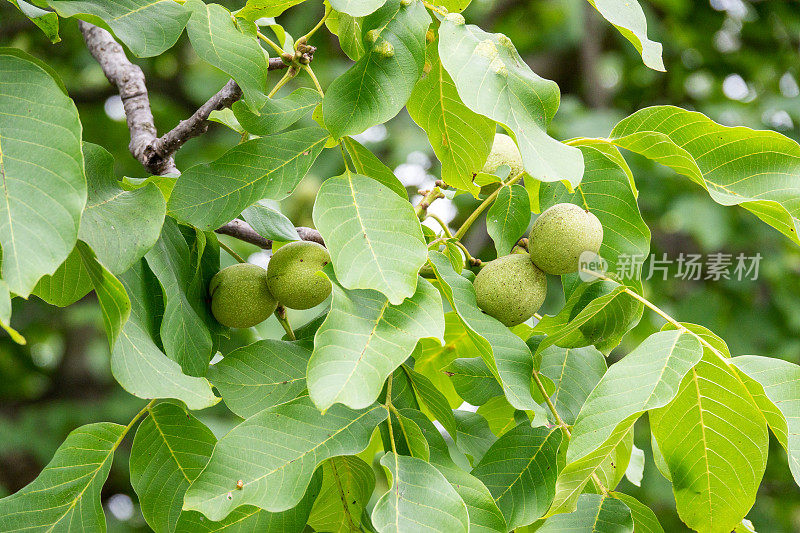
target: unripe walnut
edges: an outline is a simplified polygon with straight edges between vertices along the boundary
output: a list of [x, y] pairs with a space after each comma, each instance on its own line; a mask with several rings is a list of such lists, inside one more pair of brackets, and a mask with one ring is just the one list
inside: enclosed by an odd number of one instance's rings
[[548, 208], [537, 218], [529, 234], [529, 246], [530, 256], [533, 263], [546, 273], [560, 275], [577, 271], [579, 267], [579, 258], [582, 253], [587, 251], [597, 254], [603, 241], [603, 226], [595, 215], [574, 204], [568, 203], [561, 203]]
[[520, 324], [531, 317], [543, 305], [547, 292], [547, 283], [545, 274], [533, 264], [527, 254], [510, 254], [490, 262], [477, 274], [474, 283], [478, 305], [484, 312], [510, 327]]
[[318, 274], [330, 261], [330, 256], [326, 248], [318, 243], [306, 241], [296, 241], [285, 245], [276, 251], [270, 260], [267, 270], [267, 282], [270, 290], [280, 303], [286, 307], [294, 309], [308, 309], [317, 305], [324, 301], [331, 292], [331, 283], [325, 276]]
[[256, 325], [268, 318], [275, 310], [277, 306], [277, 301], [267, 288], [267, 271], [259, 266], [247, 263], [240, 263], [228, 267], [217, 273], [212, 279], [209, 285], [212, 313], [218, 322], [226, 326], [236, 328], [246, 328]]
[[508, 165], [511, 170], [509, 176], [516, 176], [524, 170], [521, 154], [513, 139], [507, 135], [500, 133], [495, 135], [491, 151], [483, 168], [482, 172], [494, 174], [501, 165]]

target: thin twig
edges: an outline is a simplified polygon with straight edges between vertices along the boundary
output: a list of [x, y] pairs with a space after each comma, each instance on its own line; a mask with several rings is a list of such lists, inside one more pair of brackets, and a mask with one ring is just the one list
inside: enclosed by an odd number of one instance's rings
[[[257, 232], [246, 222], [240, 219], [235, 219], [217, 229], [216, 233], [227, 235], [255, 245], [265, 249], [271, 249], [273, 241], [265, 238]], [[325, 245], [324, 241], [320, 233], [315, 229], [304, 227], [297, 227], [296, 229], [301, 239], [305, 241], [310, 241]]]
[[[129, 149], [133, 156], [152, 174], [161, 175], [179, 173], [174, 163], [173, 155], [186, 141], [205, 132], [208, 126], [208, 117], [212, 111], [228, 107], [242, 96], [241, 90], [232, 79], [223, 88], [204, 104], [189, 118], [180, 122], [177, 126], [160, 138], [158, 137], [152, 113], [144, 75], [140, 67], [129, 61], [122, 47], [108, 31], [85, 21], [79, 21], [79, 27], [89, 51], [98, 62], [107, 78], [117, 89], [122, 100], [131, 137]], [[288, 68], [287, 64], [280, 58], [271, 58], [268, 64], [268, 70]]]

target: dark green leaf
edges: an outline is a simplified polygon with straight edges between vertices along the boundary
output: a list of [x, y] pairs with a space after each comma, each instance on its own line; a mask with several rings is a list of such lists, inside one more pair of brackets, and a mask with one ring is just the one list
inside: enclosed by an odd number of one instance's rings
[[185, 491], [205, 466], [210, 457], [217, 440], [208, 428], [182, 408], [172, 403], [159, 403], [148, 410], [148, 415], [141, 423], [136, 433], [131, 450], [130, 465], [131, 484], [138, 496], [143, 515], [150, 527], [157, 533], [173, 533], [180, 515]]
[[381, 8], [363, 19], [362, 29], [366, 51], [353, 67], [336, 79], [327, 89], [323, 103], [324, 122], [334, 138], [360, 133], [373, 125], [385, 122], [396, 115], [406, 103], [423, 68], [425, 57], [425, 32], [431, 20], [422, 2], [409, 2], [401, 0], [388, 0]]
[[301, 240], [294, 225], [289, 219], [279, 212], [261, 203], [256, 203], [246, 209], [242, 212], [242, 216], [253, 228], [258, 234], [265, 238], [285, 242], [290, 241]]
[[247, 418], [266, 408], [294, 399], [306, 388], [306, 369], [311, 352], [303, 343], [265, 339], [237, 349], [227, 354], [222, 360], [209, 368], [208, 378], [219, 391], [228, 408], [242, 418]]
[[259, 114], [254, 114], [243, 102], [235, 102], [232, 107], [233, 113], [243, 128], [249, 133], [262, 136], [269, 135], [282, 131], [292, 125], [314, 109], [321, 102], [321, 97], [316, 90], [309, 88], [299, 88], [285, 97], [277, 99], [268, 99], [259, 110]]
[[198, 56], [229, 75], [236, 81], [244, 94], [245, 101], [253, 111], [259, 110], [267, 101], [267, 74], [268, 70], [267, 55], [259, 43], [255, 33], [245, 33], [238, 26], [227, 9], [217, 4], [206, 4], [200, 0], [188, 0], [185, 5], [192, 13], [187, 25], [187, 33], [192, 45]]
[[562, 439], [561, 429], [557, 427], [550, 429], [543, 427], [532, 428], [529, 423], [523, 423], [506, 433], [491, 446], [477, 466], [473, 469], [472, 474], [483, 482], [491, 493], [504, 516], [509, 530], [529, 524], [542, 516], [549, 506], [555, 493], [558, 449]]
[[64, 442], [58, 449], [50, 462], [34, 481], [16, 493], [0, 500], [0, 531], [105, 531], [106, 524], [100, 499], [101, 491], [110, 470], [114, 452], [125, 434], [126, 428], [121, 425], [102, 422], [83, 426], [71, 432]]
[[324, 182], [318, 191], [313, 212], [313, 220], [323, 237], [331, 255], [334, 269], [339, 282], [347, 289], [374, 289], [387, 296], [391, 304], [397, 305], [416, 292], [418, 272], [426, 260], [427, 252], [419, 221], [410, 203], [400, 198], [387, 187], [370, 178], [349, 172], [341, 176], [332, 178]]
[[214, 162], [191, 167], [185, 171], [176, 184], [168, 203], [168, 211], [181, 220], [205, 230], [212, 230], [233, 219], [249, 206], [262, 199], [282, 199], [291, 193], [309, 169], [323, 148], [328, 136], [322, 128], [307, 128], [251, 140], [235, 146]]
[[465, 25], [463, 16], [455, 13], [446, 16], [439, 30], [439, 52], [444, 67], [452, 78], [463, 103], [475, 112], [498, 122], [515, 135], [527, 173], [541, 181], [567, 180], [574, 186], [580, 182], [583, 172], [583, 161], [579, 151], [548, 136], [546, 130], [559, 105], [560, 93], [557, 85], [536, 75], [521, 58], [509, 38], [501, 34], [490, 34], [473, 25]]
[[[355, 411], [340, 405], [332, 406], [325, 415], [321, 414], [306, 396], [260, 412], [241, 423], [220, 439], [206, 468], [187, 490], [183, 509], [200, 511], [211, 520], [221, 520], [240, 505], [255, 505], [266, 510], [275, 512], [293, 508], [301, 499], [317, 466], [330, 457], [357, 453], [365, 448], [375, 427], [387, 417], [386, 408], [377, 404], [363, 410]], [[237, 490], [237, 482], [243, 480], [243, 487]]]
[[488, 212], [486, 222], [487, 232], [494, 242], [498, 257], [509, 254], [513, 247], [526, 231], [530, 222], [531, 216], [530, 202], [528, 193], [524, 187], [515, 184], [509, 187], [502, 187], [497, 197]]
[[441, 299], [431, 283], [420, 277], [415, 294], [398, 305], [394, 305], [378, 291], [366, 289], [347, 290], [342, 287], [329, 266], [324, 271], [332, 281], [333, 299], [328, 316], [315, 335], [314, 348], [307, 370], [309, 393], [316, 406], [324, 411], [337, 402], [353, 408], [362, 408], [371, 404], [377, 399], [387, 377], [410, 356], [419, 339], [427, 337], [442, 338], [444, 329], [444, 322]]
[[[86, 186], [81, 149], [81, 126], [75, 105], [63, 91], [61, 83], [51, 77], [51, 71], [26, 54], [10, 49], [0, 48], [0, 129], [0, 173], [3, 185], [3, 194], [0, 203], [0, 244], [2, 248], [2, 276], [12, 293], [26, 298], [42, 276], [52, 274], [68, 257], [76, 242], [80, 216], [86, 201]], [[43, 127], [48, 135], [43, 136]]]
[[96, 0], [48, 0], [49, 5], [64, 17], [75, 17], [110, 28], [116, 37], [127, 45], [137, 57], [150, 57], [157, 56], [173, 46], [181, 34], [191, 14], [184, 6], [171, 0], [132, 0], [118, 1]]

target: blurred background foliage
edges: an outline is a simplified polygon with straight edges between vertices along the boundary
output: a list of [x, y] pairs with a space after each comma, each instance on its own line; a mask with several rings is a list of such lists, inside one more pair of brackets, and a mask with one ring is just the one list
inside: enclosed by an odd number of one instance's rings
[[[775, 130], [800, 139], [800, 8], [795, 1], [722, 0], [643, 0], [650, 37], [664, 44], [665, 74], [647, 69], [631, 45], [595, 13], [585, 0], [474, 0], [465, 13], [467, 21], [510, 36], [522, 56], [539, 75], [557, 81], [562, 91], [562, 105], [551, 127], [557, 138], [607, 136], [614, 122], [640, 108], [656, 104], [671, 104], [701, 111], [722, 124]], [[660, 273], [646, 283], [646, 295], [679, 320], [703, 324], [724, 338], [735, 355], [754, 354], [800, 361], [800, 249], [742, 209], [720, 207], [690, 181], [632, 154], [626, 154], [638, 183], [640, 208], [653, 233], [652, 253], [674, 259], [681, 253], [762, 254], [758, 280], [686, 281], [677, 278], [674, 264], [664, 281]], [[35, 298], [14, 301], [13, 325], [28, 339], [28, 346], [16, 346], [6, 337], [0, 338], [0, 496], [16, 491], [35, 477], [70, 430], [87, 422], [105, 420], [126, 423], [143, 403], [117, 387], [110, 375], [108, 349], [96, 300], [91, 294], [70, 308], [56, 309]], [[0, 1], [0, 46], [15, 46], [45, 60], [60, 73], [81, 114], [85, 140], [102, 145], [115, 156], [117, 176], [144, 177], [145, 171], [127, 151], [129, 138], [120, 100], [84, 46], [74, 20], [61, 20], [61, 42], [53, 45], [9, 3]], [[227, 81], [225, 76], [197, 58], [185, 36], [161, 57], [135, 60], [145, 70], [156, 123], [161, 133], [176, 125]], [[397, 172], [412, 194], [431, 185], [440, 171], [425, 136], [404, 111], [386, 125], [373, 128], [357, 137]], [[750, 516], [759, 532], [800, 531], [800, 492], [790, 476], [783, 450], [773, 440], [765, 480]], [[645, 419], [637, 425], [636, 444], [645, 450], [647, 461], [641, 489], [624, 480], [621, 488], [653, 507], [667, 532], [685, 531], [676, 514], [669, 484], [655, 469]], [[146, 530], [128, 482], [126, 449], [120, 448], [103, 495], [111, 531]], [[279, 206], [298, 225], [311, 225], [311, 208], [319, 182], [342, 171], [340, 154], [330, 149], [323, 154], [296, 192]], [[214, 159], [239, 140], [238, 133], [216, 124], [205, 135], [187, 143], [176, 158], [179, 169]], [[323, 31], [315, 36], [314, 70], [325, 87], [352, 63], [340, 51], [336, 37]], [[307, 31], [322, 14], [321, 2], [312, 0], [293, 8], [277, 19], [295, 37]], [[438, 200], [431, 210], [456, 227], [471, 210], [475, 201], [461, 195], [453, 201]], [[662, 324], [656, 315], [647, 314], [611, 357], [617, 359]], [[488, 261], [495, 253], [482, 225], [476, 223], [465, 242], [476, 256]], [[202, 420], [220, 434], [237, 422], [221, 407], [200, 413]], [[552, 279], [546, 312], [553, 313], [563, 302], [556, 278]], [[264, 253], [236, 241], [236, 250], [264, 262]], [[260, 326], [262, 335], [279, 336], [280, 328], [273, 318]], [[244, 331], [230, 339], [230, 347], [250, 342], [254, 332]], [[297, 326], [315, 315], [313, 311], [289, 315]], [[300, 75], [281, 94], [309, 81]], [[245, 2], [238, 0], [220, 2], [235, 10]]]

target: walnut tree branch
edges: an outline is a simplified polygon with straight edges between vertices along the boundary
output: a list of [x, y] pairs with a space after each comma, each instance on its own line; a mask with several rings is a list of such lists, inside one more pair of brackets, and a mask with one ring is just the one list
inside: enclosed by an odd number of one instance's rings
[[[236, 219], [215, 230], [217, 233], [227, 235], [255, 245], [265, 249], [271, 249], [273, 241], [265, 238], [257, 232], [246, 222], [240, 219]], [[315, 229], [304, 227], [298, 227], [296, 228], [301, 240], [315, 242], [324, 245], [324, 241], [320, 233]]]
[[[109, 81], [116, 86], [122, 100], [131, 137], [129, 151], [150, 173], [158, 175], [179, 173], [174, 163], [173, 155], [186, 141], [205, 132], [208, 126], [208, 117], [212, 111], [222, 109], [231, 105], [242, 96], [242, 91], [232, 79], [192, 115], [159, 139], [154, 122], [144, 75], [140, 67], [129, 61], [122, 47], [108, 31], [84, 21], [79, 21], [79, 27], [90, 53], [98, 62]], [[289, 67], [281, 58], [271, 58], [267, 69], [275, 70]]]

